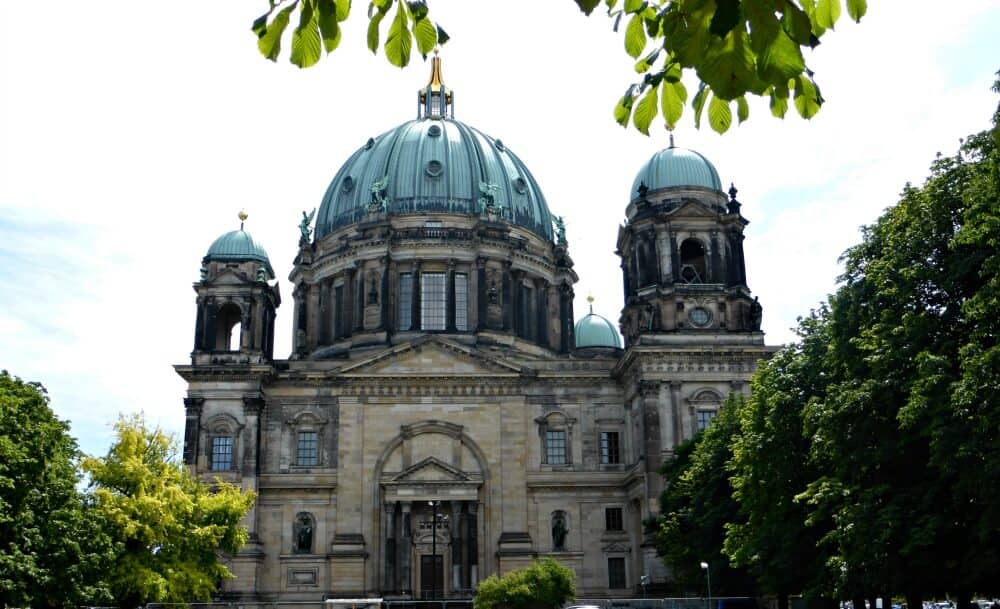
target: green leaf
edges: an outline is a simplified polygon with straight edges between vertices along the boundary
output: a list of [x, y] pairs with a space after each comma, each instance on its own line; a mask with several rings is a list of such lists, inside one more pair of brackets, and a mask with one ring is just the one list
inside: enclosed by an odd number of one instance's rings
[[661, 50], [662, 49], [658, 49], [637, 62], [634, 67], [636, 72], [640, 74], [647, 72], [656, 61]]
[[719, 98], [718, 96], [713, 95], [709, 103], [708, 112], [708, 117], [711, 128], [719, 134], [723, 134], [730, 128], [732, 121], [732, 114], [729, 102]]
[[698, 77], [712, 88], [714, 95], [730, 100], [742, 95], [758, 81], [754, 66], [754, 59], [747, 36], [743, 31], [735, 29], [724, 39], [715, 38], [696, 70]]
[[341, 22], [347, 19], [350, 13], [351, 5], [351, 0], [335, 0], [336, 10], [336, 17], [338, 22]]
[[417, 46], [418, 50], [424, 58], [432, 51], [437, 43], [437, 28], [428, 19], [424, 18], [416, 21], [413, 32], [417, 42]]
[[317, 5], [319, 28], [325, 50], [328, 54], [336, 49], [341, 39], [341, 30], [338, 23], [337, 14], [337, 8], [334, 0], [320, 0]]
[[623, 127], [627, 127], [628, 121], [631, 113], [634, 100], [633, 87], [630, 87], [629, 89], [618, 102], [615, 107], [614, 112], [615, 121]]
[[778, 29], [768, 45], [758, 52], [757, 63], [757, 71], [761, 78], [770, 83], [783, 83], [794, 77], [801, 75], [805, 69], [805, 65], [800, 46], [793, 41], [783, 30]]
[[405, 67], [409, 62], [412, 45], [412, 37], [408, 25], [408, 17], [405, 3], [400, 1], [397, 6], [397, 12], [390, 25], [387, 39], [384, 45], [384, 50], [389, 61], [397, 67]]
[[260, 38], [265, 33], [267, 26], [267, 21], [272, 11], [270, 10], [256, 19], [252, 24], [252, 31]]
[[575, 0], [577, 5], [583, 13], [589, 16], [600, 2], [600, 0]]
[[658, 100], [657, 87], [651, 86], [636, 106], [633, 115], [633, 124], [639, 131], [645, 135], [649, 135], [648, 128], [656, 114], [658, 109]]
[[380, 23], [386, 14], [388, 9], [380, 10], [370, 17], [367, 33], [367, 43], [369, 49], [373, 54], [377, 52], [379, 41], [379, 31]]
[[692, 101], [692, 106], [694, 111], [695, 127], [700, 129], [700, 124], [701, 116], [709, 90], [703, 81], [699, 87], [699, 89]]
[[770, 108], [772, 115], [778, 118], [784, 118], [788, 107], [788, 99], [789, 93], [787, 85], [775, 85], [769, 90], [770, 100]]
[[847, 10], [850, 17], [852, 19], [856, 22], [860, 22], [861, 18], [866, 14], [867, 8], [867, 0], [847, 0]]
[[646, 45], [647, 40], [642, 18], [638, 15], [633, 15], [630, 20], [626, 29], [625, 36], [625, 48], [628, 55], [634, 59], [639, 57]]
[[443, 45], [447, 43], [450, 39], [450, 37], [444, 29], [440, 25], [436, 25], [438, 45]]
[[[783, 27], [788, 36], [799, 45], [810, 45], [813, 32], [813, 24], [810, 17], [810, 13], [803, 10], [791, 2], [786, 2], [782, 20]], [[803, 2], [803, 5], [809, 6], [809, 2]], [[821, 31], [816, 35], [821, 35]]]
[[710, 21], [709, 31], [720, 38], [724, 37], [738, 25], [742, 20], [740, 9], [740, 0], [716, 0], [716, 9]]
[[408, 2], [410, 16], [415, 20], [419, 20], [424, 18], [427, 16], [428, 10], [427, 4], [422, 0], [417, 0]]
[[630, 14], [638, 13], [645, 9], [647, 3], [643, 0], [625, 0], [624, 7], [624, 12]]
[[711, 35], [708, 28], [713, 13], [709, 4], [694, 11], [690, 15], [682, 16], [676, 11], [669, 12], [664, 19], [664, 47], [680, 62], [682, 67], [689, 67], [699, 65], [711, 42], [720, 40]]
[[675, 61], [668, 59], [667, 65], [664, 70], [664, 78], [669, 82], [677, 82], [681, 80], [682, 74], [682, 67]]
[[822, 101], [814, 82], [806, 76], [801, 76], [795, 79], [795, 88], [794, 103], [798, 112], [802, 118], [810, 119], [819, 111]]
[[816, 9], [814, 16], [814, 20], [816, 24], [825, 29], [833, 29], [835, 24], [841, 13], [841, 7], [840, 0], [817, 0]]
[[297, 4], [297, 1], [293, 3], [281, 10], [259, 38], [258, 43], [259, 51], [268, 59], [275, 62], [280, 52], [280, 43], [281, 37], [289, 22], [290, 14]]
[[673, 130], [676, 126], [683, 113], [683, 108], [687, 98], [687, 92], [682, 82], [678, 81], [672, 82], [665, 80], [662, 85], [661, 104], [661, 112], [668, 128]]
[[736, 99], [737, 105], [737, 115], [739, 123], [741, 123], [748, 119], [749, 112], [749, 108], [748, 103], [745, 97], [742, 96]]

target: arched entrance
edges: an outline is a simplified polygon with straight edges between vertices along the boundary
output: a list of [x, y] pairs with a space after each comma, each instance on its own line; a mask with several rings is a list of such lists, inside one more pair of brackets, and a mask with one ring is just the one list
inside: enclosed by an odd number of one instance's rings
[[385, 450], [379, 462], [378, 493], [380, 500], [380, 586], [383, 597], [397, 595], [414, 598], [471, 598], [479, 577], [480, 541], [485, 531], [480, 507], [487, 503], [485, 495], [485, 460], [479, 450], [463, 432], [460, 426], [436, 420], [402, 427], [402, 432]]

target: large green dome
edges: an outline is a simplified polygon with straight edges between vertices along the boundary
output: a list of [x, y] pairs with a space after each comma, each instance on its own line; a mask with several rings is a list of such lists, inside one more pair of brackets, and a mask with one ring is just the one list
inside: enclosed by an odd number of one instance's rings
[[633, 200], [640, 196], [640, 187], [644, 185], [649, 192], [673, 187], [698, 187], [722, 192], [721, 180], [716, 169], [709, 160], [699, 153], [691, 150], [671, 146], [654, 154], [640, 170], [634, 180], [629, 200]]
[[611, 322], [605, 318], [592, 312], [576, 322], [575, 331], [575, 348], [596, 347], [602, 347], [621, 348], [621, 343], [618, 333]]
[[548, 240], [552, 239], [552, 217], [540, 189], [528, 169], [501, 141], [452, 118], [426, 116], [406, 122], [369, 141], [352, 155], [334, 177], [324, 197], [316, 219], [315, 238], [319, 239], [339, 228], [362, 220], [370, 211], [370, 206], [384, 204], [384, 210], [391, 215], [441, 213], [481, 215], [489, 198], [501, 208], [501, 215], [506, 221], [529, 230]]
[[203, 260], [207, 262], [213, 261], [232, 262], [246, 262], [251, 261], [260, 262], [266, 269], [270, 278], [274, 278], [274, 273], [267, 254], [262, 245], [254, 240], [250, 234], [241, 229], [228, 232], [217, 238], [211, 245]]

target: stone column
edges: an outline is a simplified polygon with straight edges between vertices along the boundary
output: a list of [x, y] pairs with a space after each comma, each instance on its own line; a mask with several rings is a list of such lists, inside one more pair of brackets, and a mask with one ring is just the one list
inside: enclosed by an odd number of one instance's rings
[[456, 310], [455, 295], [455, 270], [457, 261], [454, 259], [448, 259], [446, 274], [445, 305], [446, 315], [445, 326], [446, 332], [453, 332], [456, 330], [455, 319]]
[[395, 574], [397, 551], [395, 541], [395, 502], [385, 502], [383, 508], [384, 552], [383, 550], [384, 562], [384, 575], [383, 592], [392, 592], [398, 590]]
[[451, 592], [453, 593], [462, 588], [462, 563], [461, 524], [460, 520], [461, 516], [461, 502], [457, 501], [450, 501], [451, 513], [451, 524], [450, 528], [451, 538], [451, 557], [452, 577]]
[[639, 388], [641, 399], [643, 415], [646, 492], [647, 503], [653, 505], [658, 501], [662, 485], [662, 478], [659, 472], [662, 457], [661, 448], [661, 435], [658, 398], [659, 394], [660, 383], [655, 381], [641, 381]]
[[307, 313], [306, 342], [306, 352], [311, 351], [316, 348], [319, 335], [320, 323], [320, 319], [323, 314], [319, 307], [320, 297], [320, 286], [314, 283], [308, 287], [306, 311]]
[[[265, 405], [264, 399], [259, 396], [243, 396], [245, 424], [243, 430], [243, 448], [242, 481], [243, 489], [258, 493], [258, 476], [259, 468], [258, 459], [259, 453], [260, 431], [259, 419]], [[251, 539], [257, 539], [256, 502], [246, 517]]]
[[710, 241], [711, 261], [710, 272], [711, 276], [710, 281], [713, 283], [723, 283], [724, 279], [722, 274], [721, 261], [721, 248], [719, 240], [719, 230], [712, 230], [710, 233]]
[[474, 303], [471, 309], [474, 317], [470, 320], [470, 328], [478, 332], [486, 328], [488, 297], [487, 293], [486, 266], [486, 258], [479, 257], [476, 261], [475, 269], [475, 273], [470, 273], [470, 297], [474, 297]]
[[478, 505], [477, 501], [471, 501], [466, 505], [468, 506], [466, 543], [467, 547], [468, 567], [468, 589], [474, 589], [478, 583], [478, 520], [477, 515], [478, 509]]
[[200, 421], [204, 399], [200, 397], [189, 397], [184, 399], [184, 403], [186, 412], [186, 418], [183, 449], [183, 455], [184, 463], [189, 466], [195, 466], [197, 462], [199, 433], [200, 429]]
[[402, 511], [401, 518], [401, 528], [399, 538], [398, 550], [399, 580], [399, 589], [404, 592], [413, 593], [411, 561], [412, 542], [411, 519], [411, 501], [400, 502]]
[[654, 227], [656, 248], [659, 265], [659, 269], [658, 284], [663, 285], [672, 283], [674, 261], [672, 257], [668, 227], [666, 224], [656, 224]]
[[202, 350], [204, 339], [203, 340], [205, 321], [205, 309], [204, 298], [200, 296], [196, 300], [196, 324], [194, 342], [194, 350], [198, 351]]

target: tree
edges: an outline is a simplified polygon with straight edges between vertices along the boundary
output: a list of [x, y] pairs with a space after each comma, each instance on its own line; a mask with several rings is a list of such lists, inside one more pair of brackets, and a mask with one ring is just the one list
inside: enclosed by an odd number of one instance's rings
[[816, 550], [825, 522], [807, 524], [808, 509], [797, 497], [817, 475], [808, 460], [810, 441], [803, 431], [803, 411], [810, 397], [820, 394], [825, 388], [823, 362], [826, 345], [825, 310], [821, 310], [800, 321], [799, 342], [781, 350], [769, 360], [761, 363], [751, 382], [751, 394], [738, 409], [739, 431], [733, 442], [733, 457], [727, 464], [735, 499], [747, 520], [727, 525], [724, 550], [735, 565], [746, 567], [757, 579], [763, 591], [778, 596], [780, 609], [787, 609], [789, 596], [804, 592], [807, 599], [821, 598], [830, 591], [830, 576], [825, 566], [829, 554]]
[[575, 599], [576, 595], [574, 572], [550, 557], [535, 560], [527, 567], [512, 571], [502, 576], [492, 575], [479, 583], [473, 603], [474, 609], [506, 609], [557, 608]]
[[[690, 102], [698, 128], [704, 111], [713, 130], [723, 134], [732, 124], [734, 103], [737, 121], [742, 122], [749, 117], [748, 94], [769, 98], [772, 115], [781, 118], [786, 114], [790, 99], [803, 119], [815, 116], [824, 101], [802, 52], [815, 47], [826, 32], [833, 29], [842, 12], [842, 0], [605, 0], [603, 4], [616, 32], [625, 21], [624, 46], [642, 80], [630, 86], [614, 109], [615, 120], [624, 127], [629, 121], [646, 136], [653, 119], [659, 114], [671, 130], [681, 118], [688, 93], [681, 79], [686, 72], [693, 72], [701, 84]], [[283, 35], [296, 12], [299, 20], [291, 36], [290, 62], [302, 68], [317, 64], [324, 50], [331, 54], [340, 44], [342, 23], [350, 16], [351, 0], [269, 0], [269, 10], [252, 24], [261, 54], [275, 62], [280, 54]], [[376, 54], [383, 29], [387, 30], [383, 49], [389, 62], [401, 68], [409, 63], [415, 40], [417, 50], [423, 57], [450, 38], [430, 17], [427, 0], [371, 0], [368, 9], [367, 47]], [[849, 17], [859, 22], [867, 10], [867, 0], [845, 0]], [[601, 0], [573, 0], [584, 13], [591, 15]]]
[[724, 537], [727, 527], [746, 522], [734, 498], [726, 466], [732, 457], [732, 446], [739, 429], [737, 413], [742, 400], [731, 395], [707, 429], [693, 439], [679, 446], [673, 459], [664, 464], [662, 471], [667, 483], [661, 497], [660, 514], [657, 519], [656, 542], [657, 551], [671, 569], [675, 582], [683, 592], [703, 591], [706, 577], [699, 563], [708, 562], [714, 592], [724, 595], [753, 595], [756, 591], [755, 582], [745, 569], [733, 567], [723, 552]]
[[98, 509], [107, 521], [115, 544], [115, 563], [106, 575], [118, 607], [126, 609], [150, 602], [185, 602], [208, 599], [220, 579], [232, 576], [219, 559], [218, 553], [235, 554], [248, 538], [247, 530], [239, 524], [252, 506], [254, 495], [217, 480], [211, 487], [192, 476], [176, 459], [175, 441], [159, 430], [147, 427], [142, 415], [121, 416], [115, 427], [117, 438], [105, 458], [86, 458], [82, 465], [90, 476]]
[[69, 436], [69, 425], [57, 418], [50, 407], [46, 390], [41, 384], [25, 382], [3, 370], [0, 374], [0, 606], [54, 607], [104, 603], [110, 598], [100, 576], [112, 558], [110, 540], [102, 530], [101, 521], [84, 496], [77, 491], [78, 477], [75, 466], [79, 453], [74, 439]]
[[819, 473], [801, 496], [810, 504], [811, 516], [832, 523], [823, 540], [834, 552], [833, 567], [842, 574], [842, 591], [853, 595], [859, 590], [905, 593], [909, 606], [919, 606], [924, 597], [949, 592], [964, 602], [974, 593], [996, 593], [998, 569], [998, 491], [1000, 460], [994, 445], [1000, 429], [1000, 374], [996, 312], [1000, 282], [1000, 217], [997, 213], [1000, 189], [996, 115], [993, 130], [967, 138], [957, 156], [938, 158], [922, 188], [907, 186], [899, 203], [863, 231], [863, 242], [847, 250], [842, 285], [830, 300], [826, 355], [822, 368], [826, 385], [813, 396], [804, 413], [805, 430], [811, 437], [810, 456]]

